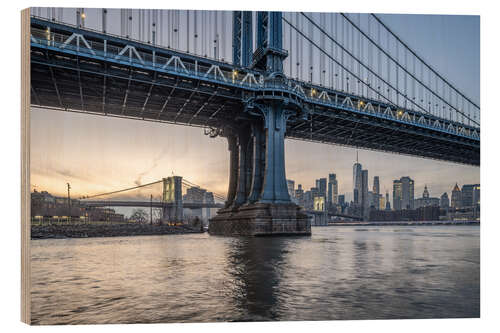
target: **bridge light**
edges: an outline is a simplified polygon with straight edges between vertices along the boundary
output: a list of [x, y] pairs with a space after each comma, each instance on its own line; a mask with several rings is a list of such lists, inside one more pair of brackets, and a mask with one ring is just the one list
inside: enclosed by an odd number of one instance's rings
[[81, 13], [81, 18], [84, 19], [86, 18], [86, 14], [85, 13]]
[[399, 109], [398, 114], [400, 117], [403, 113], [403, 111], [401, 110], [400, 111]]

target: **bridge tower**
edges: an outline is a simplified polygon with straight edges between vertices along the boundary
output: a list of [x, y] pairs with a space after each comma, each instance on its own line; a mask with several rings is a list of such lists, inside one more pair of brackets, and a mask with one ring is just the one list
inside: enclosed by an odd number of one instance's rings
[[219, 210], [217, 216], [210, 220], [209, 230], [210, 234], [229, 235], [277, 235], [284, 234], [309, 235], [311, 231], [308, 217], [289, 197], [286, 181], [284, 150], [284, 141], [287, 119], [293, 114], [298, 115], [304, 112], [303, 106], [283, 96], [278, 88], [284, 84], [283, 61], [289, 53], [282, 49], [282, 12], [257, 12], [257, 48], [253, 54], [251, 63], [244, 57], [251, 52], [251, 15], [237, 11], [233, 17], [234, 30], [233, 49], [234, 60], [241, 66], [250, 67], [260, 72], [264, 80], [264, 89], [248, 97], [243, 109], [245, 116], [222, 128], [222, 135], [227, 137], [230, 155], [230, 171], [228, 195], [224, 209]]
[[182, 176], [172, 176], [167, 178], [163, 178], [163, 193], [162, 197], [163, 205], [163, 220], [167, 222], [182, 223], [183, 221], [183, 211], [182, 188]]

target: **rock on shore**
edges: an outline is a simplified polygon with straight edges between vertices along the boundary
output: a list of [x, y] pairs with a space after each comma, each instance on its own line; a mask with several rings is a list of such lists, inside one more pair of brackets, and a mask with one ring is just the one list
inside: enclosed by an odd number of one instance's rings
[[62, 238], [75, 238], [98, 237], [114, 237], [127, 236], [150, 235], [178, 234], [193, 233], [199, 233], [204, 232], [199, 229], [195, 229], [189, 226], [180, 226], [158, 225], [127, 223], [120, 224], [116, 223], [108, 224], [103, 223], [99, 224], [89, 223], [91, 224], [63, 224], [41, 225], [31, 225], [31, 239]]

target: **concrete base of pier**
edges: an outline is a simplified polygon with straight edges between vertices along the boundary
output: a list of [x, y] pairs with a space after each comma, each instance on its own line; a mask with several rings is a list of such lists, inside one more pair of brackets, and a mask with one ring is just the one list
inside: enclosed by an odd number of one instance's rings
[[309, 236], [311, 233], [311, 227], [309, 219], [307, 215], [301, 211], [300, 207], [293, 203], [279, 204], [255, 203], [238, 207], [233, 209], [229, 208], [223, 209], [218, 212], [217, 216], [211, 219], [208, 230], [210, 234], [214, 235], [233, 236], [267, 236], [290, 235], [300, 235]]

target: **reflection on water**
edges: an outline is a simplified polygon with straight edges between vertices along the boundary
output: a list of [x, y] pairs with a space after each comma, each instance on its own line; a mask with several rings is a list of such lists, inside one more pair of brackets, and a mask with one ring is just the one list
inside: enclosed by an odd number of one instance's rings
[[205, 235], [181, 235], [53, 240], [32, 240], [32, 317], [35, 324], [240, 321], [404, 318], [479, 317], [479, 226], [436, 226], [408, 227], [386, 226], [381, 227], [334, 227], [314, 228], [312, 237], [248, 238], [228, 238]]

